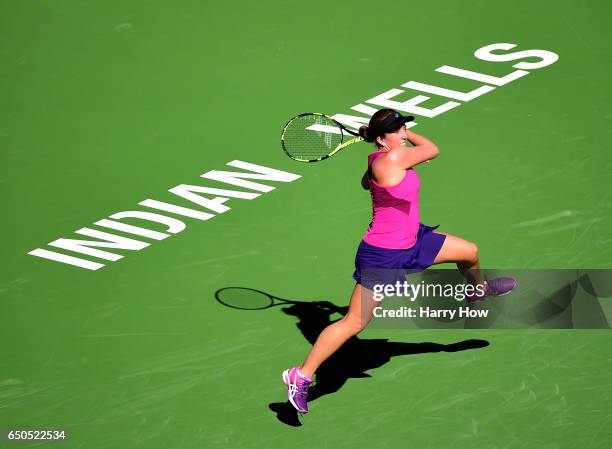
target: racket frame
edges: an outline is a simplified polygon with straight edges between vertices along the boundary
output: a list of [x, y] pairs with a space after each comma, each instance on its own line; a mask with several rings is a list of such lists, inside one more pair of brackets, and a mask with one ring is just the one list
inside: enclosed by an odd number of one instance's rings
[[[308, 163], [317, 162], [324, 160], [332, 156], [344, 148], [352, 144], [363, 140], [358, 133], [350, 130], [334, 119], [326, 114], [313, 112], [299, 114], [289, 119], [283, 128], [281, 135], [281, 145], [287, 156], [296, 161]], [[310, 115], [315, 115], [324, 117], [332, 121], [341, 131], [340, 135], [341, 137], [341, 143], [328, 154], [316, 159], [303, 159], [292, 155], [286, 150], [284, 138], [286, 129], [293, 121], [301, 117]], [[353, 136], [358, 136], [345, 142], [344, 142], [344, 132]]]
[[[262, 291], [256, 289], [245, 287], [235, 287], [231, 286], [220, 289], [215, 292], [215, 299], [220, 303], [228, 307], [240, 310], [262, 310], [270, 308], [281, 303], [275, 303], [275, 299], [283, 300]], [[221, 296], [221, 291], [232, 290], [246, 290], [250, 292], [254, 292], [268, 298], [269, 302], [266, 306], [262, 307], [241, 307], [230, 303], [223, 300]]]

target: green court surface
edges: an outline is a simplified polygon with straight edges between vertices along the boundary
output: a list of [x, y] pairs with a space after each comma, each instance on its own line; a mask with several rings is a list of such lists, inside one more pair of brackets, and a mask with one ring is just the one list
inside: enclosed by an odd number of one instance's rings
[[[500, 78], [516, 70], [514, 63], [541, 61], [535, 56], [494, 63], [474, 57], [475, 50], [498, 42], [517, 45], [499, 54], [538, 49], [555, 53], [560, 59], [495, 89], [432, 118], [417, 114], [416, 132], [432, 139], [442, 151], [439, 159], [420, 167], [422, 221], [478, 243], [483, 266], [498, 268], [612, 268], [612, 161], [612, 113], [609, 4], [603, 1], [425, 2], [377, 4], [373, 2], [315, 2], [77, 1], [36, 2], [28, 0], [0, 4], [0, 134], [3, 262], [0, 277], [0, 429], [65, 429], [70, 438], [56, 447], [96, 449], [179, 448], [341, 448], [606, 449], [612, 447], [612, 336], [608, 330], [434, 330], [366, 329], [327, 367], [332, 386], [309, 404], [312, 412], [302, 417], [287, 413], [281, 371], [303, 361], [318, 330], [338, 316], [289, 306], [250, 311], [227, 308], [215, 300], [215, 292], [226, 287], [254, 288], [288, 300], [327, 301], [345, 307], [351, 291], [354, 253], [372, 214], [369, 195], [359, 185], [371, 147], [361, 142], [318, 164], [301, 164], [288, 159], [279, 148], [280, 130], [289, 116], [312, 111], [366, 116], [350, 108], [392, 89], [403, 90], [393, 100], [403, 102], [419, 94], [431, 97], [420, 106], [431, 109], [452, 100], [402, 87], [408, 80], [468, 93], [484, 83], [436, 72], [444, 64]], [[200, 176], [212, 170], [246, 171], [226, 165], [235, 159], [301, 176], [290, 182], [258, 181], [276, 188], [250, 200], [230, 198], [225, 213], [216, 213], [167, 190], [182, 184], [254, 192]], [[183, 221], [187, 228], [160, 241], [93, 224], [125, 210], [156, 212]], [[100, 240], [74, 232], [84, 227], [151, 244], [139, 250], [96, 248], [125, 257], [112, 261], [48, 245], [59, 239]], [[215, 215], [209, 221], [161, 211], [138, 204], [147, 198]], [[38, 248], [104, 264], [96, 271], [27, 254]], [[127, 217], [117, 221], [164, 233], [168, 226]], [[53, 442], [0, 443], [8, 447], [46, 447]], [[470, 349], [466, 340], [482, 340], [489, 345]], [[454, 342], [465, 350], [447, 351]]]

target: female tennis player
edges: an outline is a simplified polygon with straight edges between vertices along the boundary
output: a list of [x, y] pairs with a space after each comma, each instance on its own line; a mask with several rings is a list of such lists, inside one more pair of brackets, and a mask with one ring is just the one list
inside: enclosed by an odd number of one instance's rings
[[[480, 295], [472, 295], [467, 299], [471, 302], [480, 300], [487, 296], [496, 296], [509, 293], [517, 284], [513, 278], [484, 280], [480, 272], [478, 249], [475, 244], [456, 236], [435, 231], [436, 227], [426, 226], [420, 223], [418, 195], [419, 181], [414, 166], [436, 158], [440, 152], [436, 145], [428, 139], [406, 129], [405, 123], [414, 119], [402, 115], [391, 109], [381, 109], [374, 114], [368, 124], [359, 130], [360, 136], [367, 142], [375, 143], [377, 150], [368, 156], [368, 167], [362, 180], [362, 187], [370, 190], [373, 206], [373, 218], [357, 250], [353, 277], [356, 283], [350, 299], [348, 313], [341, 319], [333, 323], [322, 331], [302, 366], [295, 366], [283, 372], [283, 379], [288, 389], [288, 400], [301, 413], [308, 412], [307, 400], [308, 390], [312, 377], [320, 365], [351, 337], [363, 330], [371, 319], [374, 309], [379, 303], [373, 299], [372, 288], [375, 283], [395, 283], [398, 270], [421, 271], [434, 264], [453, 262], [472, 285], [479, 286]], [[404, 146], [409, 141], [413, 147]]]

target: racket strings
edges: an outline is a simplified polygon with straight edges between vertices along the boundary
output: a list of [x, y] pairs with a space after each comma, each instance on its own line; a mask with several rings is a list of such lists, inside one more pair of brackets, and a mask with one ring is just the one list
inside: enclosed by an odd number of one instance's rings
[[287, 126], [284, 131], [282, 140], [284, 149], [291, 157], [302, 160], [317, 160], [326, 156], [333, 152], [343, 141], [343, 136], [341, 128], [326, 116], [312, 114], [308, 114], [293, 119]]

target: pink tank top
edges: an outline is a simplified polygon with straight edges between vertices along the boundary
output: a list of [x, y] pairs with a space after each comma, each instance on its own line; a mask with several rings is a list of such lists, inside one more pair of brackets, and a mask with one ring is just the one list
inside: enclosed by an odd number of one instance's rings
[[[407, 249], [413, 246], [416, 241], [419, 224], [419, 208], [418, 204], [419, 180], [415, 170], [407, 169], [403, 178], [398, 184], [388, 187], [380, 186], [370, 178], [369, 182], [373, 209], [373, 215], [372, 220], [363, 239], [366, 243], [378, 247], [392, 249]], [[384, 154], [384, 151], [376, 151], [368, 156], [368, 164], [369, 170], [375, 159]]]

